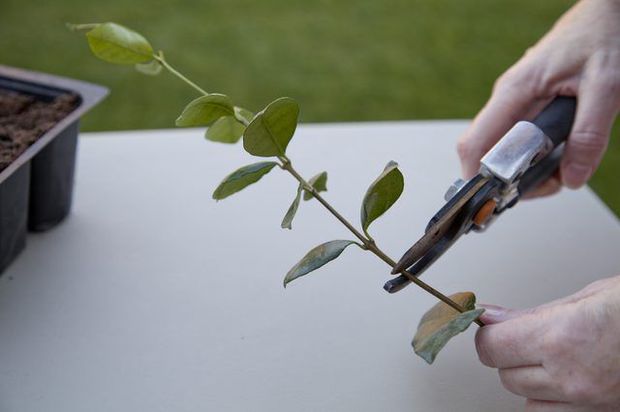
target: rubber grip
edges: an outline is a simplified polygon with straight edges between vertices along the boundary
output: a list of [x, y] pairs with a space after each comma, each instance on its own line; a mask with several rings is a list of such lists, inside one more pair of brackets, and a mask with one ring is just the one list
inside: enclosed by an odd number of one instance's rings
[[527, 171], [521, 179], [518, 188], [519, 192], [521, 196], [525, 194], [539, 185], [555, 174], [559, 166], [563, 152], [563, 146], [561, 146], [569, 136], [575, 116], [576, 104], [576, 99], [573, 97], [567, 97], [561, 96], [554, 99], [532, 122], [538, 126], [552, 141], [555, 149]]
[[551, 140], [555, 148], [566, 140], [570, 133], [575, 116], [576, 104], [576, 98], [561, 96], [556, 98], [549, 104], [543, 110], [532, 122], [540, 128]]

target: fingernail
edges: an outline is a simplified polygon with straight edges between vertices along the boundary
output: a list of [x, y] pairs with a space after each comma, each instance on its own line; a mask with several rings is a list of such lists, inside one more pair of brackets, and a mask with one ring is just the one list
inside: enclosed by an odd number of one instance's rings
[[592, 168], [575, 162], [570, 162], [564, 169], [562, 174], [563, 184], [572, 189], [578, 188], [586, 182], [590, 176], [592, 172]]
[[485, 323], [497, 323], [506, 320], [508, 312], [508, 309], [500, 306], [487, 304], [480, 304], [476, 306], [486, 309], [485, 310], [481, 317]]

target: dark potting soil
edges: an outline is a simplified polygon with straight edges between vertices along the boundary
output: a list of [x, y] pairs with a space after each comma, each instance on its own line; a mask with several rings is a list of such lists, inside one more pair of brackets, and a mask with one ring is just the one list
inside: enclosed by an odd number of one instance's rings
[[71, 94], [63, 94], [48, 102], [40, 100], [32, 96], [7, 90], [0, 89], [0, 171], [8, 166], [35, 141], [76, 108], [79, 103], [78, 96]]

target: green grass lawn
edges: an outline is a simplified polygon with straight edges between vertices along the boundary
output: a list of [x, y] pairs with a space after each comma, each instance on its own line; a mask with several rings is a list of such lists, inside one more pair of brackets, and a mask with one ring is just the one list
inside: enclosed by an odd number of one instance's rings
[[[105, 130], [171, 127], [179, 111], [196, 94], [167, 74], [157, 79], [143, 76], [126, 67], [113, 67], [92, 57], [83, 38], [64, 29], [64, 22], [118, 21], [145, 34], [157, 48], [165, 50], [167, 58], [207, 90], [223, 92], [250, 109], [257, 110], [277, 96], [286, 95], [296, 98], [302, 106], [302, 122], [461, 118], [472, 118], [488, 97], [494, 79], [522, 55], [573, 2], [564, 0], [469, 0], [380, 0], [184, 0], [155, 0], [140, 3], [123, 0], [94, 1], [90, 0], [3, 0], [0, 22], [0, 63], [71, 76], [107, 85], [113, 94], [84, 120], [83, 130]], [[617, 178], [620, 167], [620, 146], [617, 127], [610, 148], [591, 184], [616, 213], [620, 213], [620, 192]]]

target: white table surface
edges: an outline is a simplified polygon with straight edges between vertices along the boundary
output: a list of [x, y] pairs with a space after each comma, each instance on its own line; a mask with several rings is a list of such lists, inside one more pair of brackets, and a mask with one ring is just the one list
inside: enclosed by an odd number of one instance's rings
[[[48, 233], [30, 236], [27, 249], [0, 279], [0, 411], [132, 411], [510, 411], [522, 408], [522, 400], [503, 390], [495, 372], [478, 363], [473, 343], [475, 326], [451, 342], [431, 367], [414, 355], [409, 343], [420, 317], [435, 301], [413, 285], [397, 295], [388, 295], [380, 288], [388, 276], [387, 267], [375, 257], [351, 247], [340, 259], [283, 289], [283, 275], [310, 247], [327, 240], [349, 237], [346, 231], [315, 202], [303, 203], [289, 233], [278, 226], [295, 193], [296, 183], [277, 169], [253, 187], [216, 204], [210, 193], [225, 174], [252, 160], [239, 147], [207, 143], [198, 129], [87, 134], [80, 143], [74, 210], [68, 221]], [[594, 280], [620, 273], [620, 223], [589, 189], [565, 192], [551, 199], [525, 203], [506, 213], [485, 235], [468, 234], [423, 277], [444, 292], [476, 290], [480, 301], [518, 307], [532, 306], [572, 293]], [[402, 199], [370, 229], [382, 247], [396, 259], [422, 232], [429, 218], [442, 204], [443, 193], [459, 173], [454, 144], [466, 121], [311, 125], [301, 127], [288, 152], [305, 177], [326, 169], [330, 172], [326, 197], [351, 220], [358, 222], [360, 202], [367, 187], [391, 158], [399, 162], [407, 181]]]

